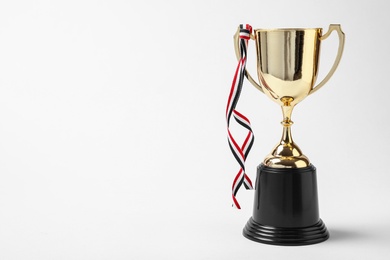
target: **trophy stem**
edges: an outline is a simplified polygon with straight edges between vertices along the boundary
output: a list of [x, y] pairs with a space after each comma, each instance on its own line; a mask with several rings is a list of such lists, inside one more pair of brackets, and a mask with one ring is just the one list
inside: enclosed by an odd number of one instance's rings
[[288, 124], [292, 124], [293, 122], [291, 120], [291, 116], [294, 106], [290, 106], [290, 105], [288, 106], [284, 105], [283, 107], [282, 105], [283, 119], [283, 123]]
[[282, 122], [283, 126], [283, 134], [281, 140], [281, 144], [284, 144], [289, 145], [293, 144], [293, 140], [291, 132], [291, 125], [293, 124], [292, 120], [291, 123], [288, 125], [285, 124], [285, 122]]
[[285, 96], [282, 100], [284, 104], [282, 107], [283, 115], [283, 120], [281, 123], [283, 126], [283, 132], [282, 137], [279, 143], [267, 157], [265, 158], [263, 163], [267, 166], [275, 168], [301, 168], [306, 167], [310, 165], [310, 161], [302, 152], [298, 146], [294, 143], [291, 132], [291, 127], [294, 121], [291, 121], [291, 117], [292, 111], [294, 107], [290, 104], [294, 99]]
[[285, 104], [286, 105], [282, 106], [283, 117], [283, 121], [281, 123], [283, 126], [283, 133], [281, 141], [281, 144], [286, 144], [288, 145], [293, 143], [293, 140], [291, 132], [291, 127], [294, 122], [292, 121], [291, 120], [291, 116], [294, 106], [291, 106], [290, 104], [290, 100], [286, 102], [284, 102]]

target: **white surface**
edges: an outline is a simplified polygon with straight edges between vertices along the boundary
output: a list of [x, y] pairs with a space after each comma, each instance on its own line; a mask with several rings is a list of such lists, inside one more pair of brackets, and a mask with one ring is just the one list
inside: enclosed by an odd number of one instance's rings
[[[0, 259], [243, 259], [390, 259], [389, 165], [390, 127], [388, 120], [389, 80], [389, 15], [386, 1], [275, 1], [1, 1], [0, 10]], [[321, 216], [331, 233], [331, 238], [325, 243], [303, 247], [283, 247], [258, 244], [243, 238], [241, 232], [252, 211], [253, 192], [242, 190], [238, 196], [243, 208], [240, 212], [231, 208], [230, 187], [238, 166], [228, 148], [224, 117], [226, 101], [236, 62], [233, 49], [232, 37], [239, 23], [249, 23], [255, 27], [323, 27], [325, 31], [330, 23], [341, 23], [347, 38], [343, 59], [333, 78], [323, 89], [300, 104], [293, 113], [295, 140], [317, 167]], [[256, 137], [255, 144], [248, 160], [248, 174], [255, 180], [255, 168], [280, 138], [281, 110], [246, 81], [238, 109], [251, 119]], [[338, 39], [334, 36], [322, 45], [320, 74], [324, 75], [333, 61]], [[249, 46], [249, 56], [255, 57], [254, 43]], [[253, 59], [248, 66], [254, 75]]]

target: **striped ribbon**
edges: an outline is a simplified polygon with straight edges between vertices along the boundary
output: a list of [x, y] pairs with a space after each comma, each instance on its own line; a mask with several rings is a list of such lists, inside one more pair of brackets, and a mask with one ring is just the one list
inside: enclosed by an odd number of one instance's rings
[[[250, 179], [246, 174], [245, 169], [245, 161], [249, 153], [254, 141], [254, 137], [249, 120], [235, 109], [240, 96], [245, 75], [245, 71], [247, 56], [247, 52], [248, 40], [250, 39], [250, 35], [252, 31], [252, 27], [248, 24], [240, 25], [239, 39], [240, 59], [237, 66], [233, 80], [229, 96], [226, 110], [226, 114], [228, 138], [228, 142], [231, 150], [240, 167], [240, 168], [234, 179], [232, 187], [232, 192], [233, 206], [239, 209], [241, 208], [236, 198], [237, 193], [244, 183], [245, 188], [250, 190], [253, 189], [252, 183]], [[238, 123], [248, 130], [247, 135], [242, 145], [240, 146], [233, 137], [230, 130], [230, 118], [233, 116], [237, 123]]]

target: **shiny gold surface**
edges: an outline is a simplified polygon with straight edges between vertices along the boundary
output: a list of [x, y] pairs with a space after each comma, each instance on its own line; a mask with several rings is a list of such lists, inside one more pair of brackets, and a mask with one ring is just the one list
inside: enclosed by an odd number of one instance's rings
[[300, 149], [294, 142], [292, 138], [291, 131], [291, 127], [292, 122], [289, 124], [282, 122], [283, 126], [283, 135], [279, 144], [274, 147], [273, 151], [264, 159], [263, 163], [268, 166], [276, 168], [301, 168], [310, 165], [309, 159], [304, 155]]
[[285, 105], [283, 100], [286, 96], [290, 98], [289, 106], [293, 107], [307, 96], [310, 92], [316, 80], [320, 45], [321, 29], [284, 29], [262, 30], [255, 30], [257, 56], [258, 76], [264, 93], [281, 106]]
[[[256, 83], [247, 71], [246, 76], [253, 85], [282, 107], [283, 119], [282, 123], [283, 127], [283, 134], [280, 142], [264, 160], [264, 164], [271, 167], [284, 168], [301, 168], [310, 165], [310, 161], [293, 141], [291, 133], [291, 115], [294, 107], [302, 100], [322, 87], [331, 77], [335, 71], [340, 61], [342, 54], [345, 40], [345, 36], [341, 29], [340, 25], [330, 25], [327, 33], [322, 35], [322, 28], [302, 29], [258, 29], [254, 31], [254, 40], [256, 41], [257, 59], [257, 71], [260, 84]], [[314, 87], [317, 78], [320, 48], [321, 41], [327, 38], [333, 31], [337, 31], [339, 38], [339, 46], [337, 55], [334, 63], [330, 71], [318, 85]], [[238, 46], [237, 43], [239, 34], [235, 34], [235, 44], [236, 54], [239, 58]]]
[[345, 40], [345, 35], [343, 31], [341, 30], [341, 26], [337, 24], [331, 24], [328, 31], [325, 35], [321, 36], [320, 41], [324, 40], [329, 37], [332, 32], [335, 31], [338, 33], [339, 40], [339, 44], [338, 51], [335, 61], [332, 67], [328, 73], [322, 81], [315, 87], [311, 90], [310, 94], [312, 94], [321, 88], [331, 77], [334, 73], [338, 66], [341, 59], [344, 48]]

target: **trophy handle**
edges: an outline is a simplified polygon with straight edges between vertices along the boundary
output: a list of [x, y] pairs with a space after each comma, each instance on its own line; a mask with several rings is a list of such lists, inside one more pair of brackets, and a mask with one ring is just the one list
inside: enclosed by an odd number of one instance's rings
[[[237, 60], [240, 60], [241, 58], [239, 47], [239, 40], [240, 28], [239, 26], [235, 34], [234, 35], [234, 44]], [[254, 86], [259, 90], [264, 93], [261, 86], [254, 80], [247, 70], [246, 68], [245, 70], [245, 75], [250, 83]], [[256, 40], [255, 39], [254, 35], [251, 34], [250, 36], [252, 40]]]
[[334, 63], [331, 69], [324, 79], [315, 87], [311, 90], [309, 94], [312, 94], [318, 90], [331, 78], [338, 66], [343, 52], [345, 40], [345, 35], [341, 28], [340, 24], [331, 24], [329, 27], [328, 32], [322, 36], [320, 38], [321, 41], [324, 40], [329, 37], [333, 30], [337, 31], [339, 39], [339, 43], [338, 52]]

